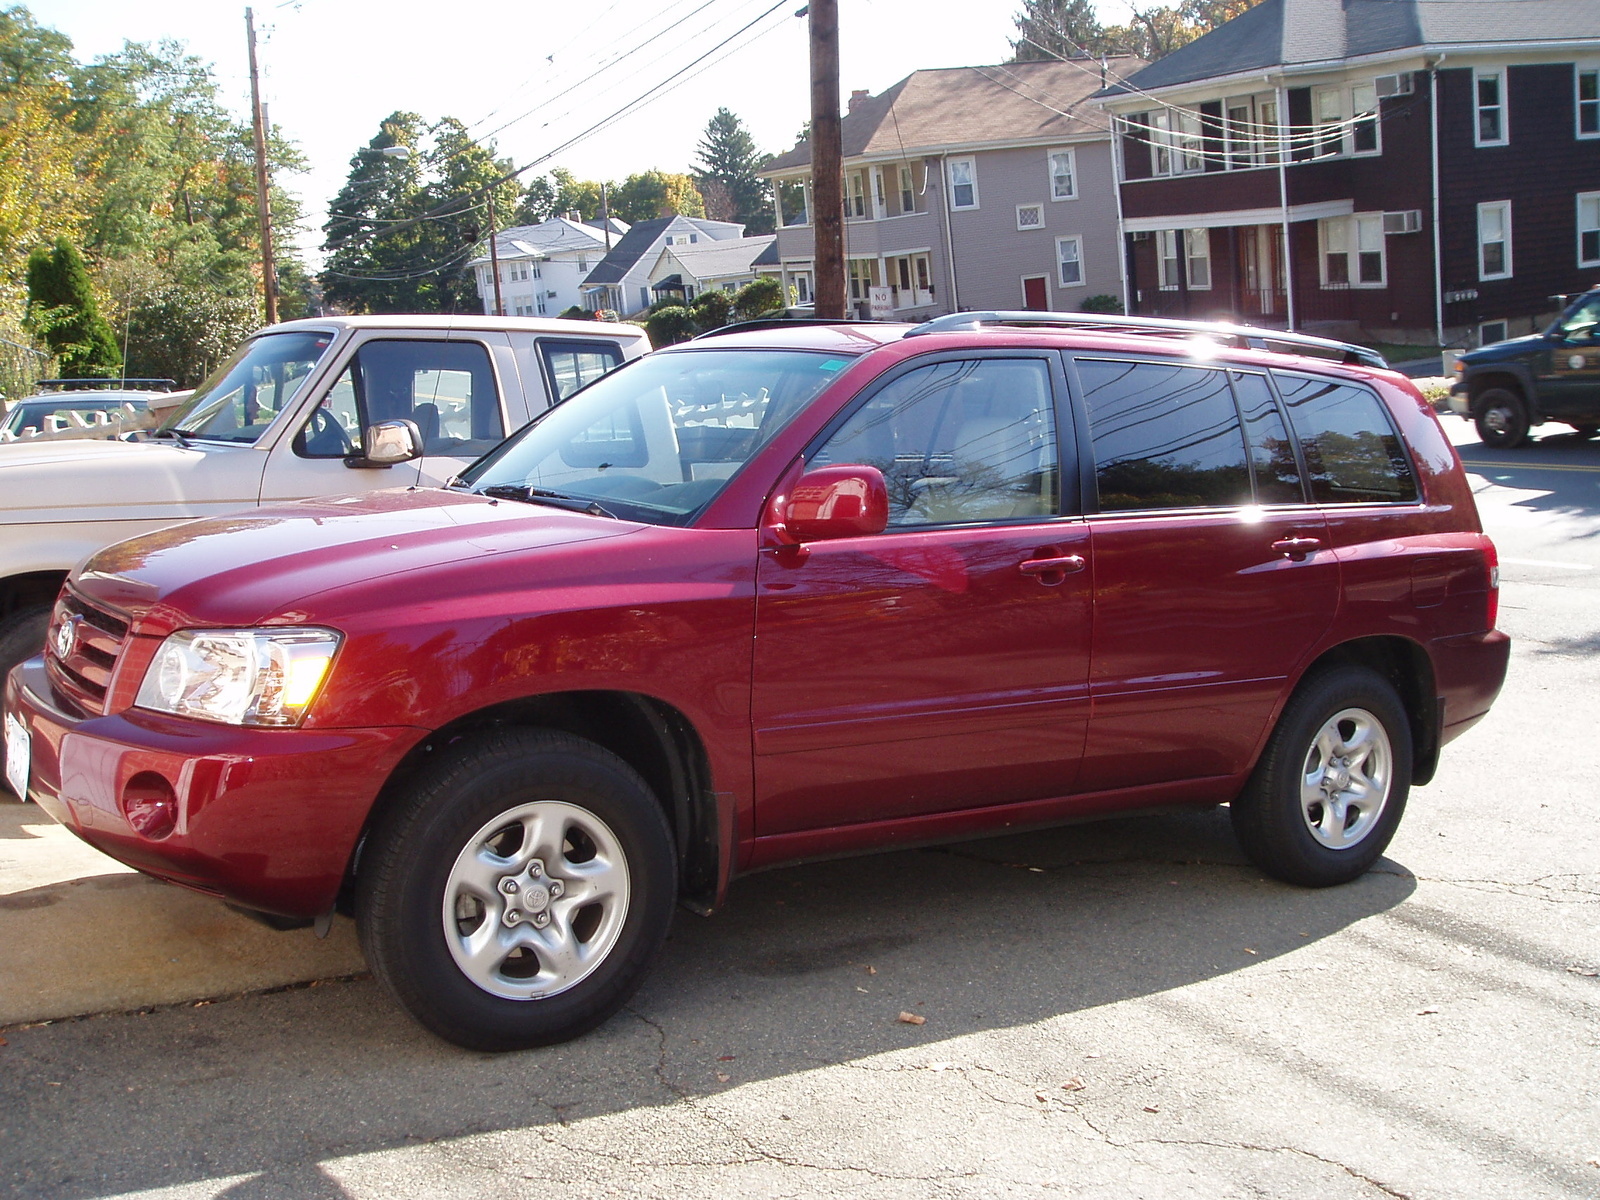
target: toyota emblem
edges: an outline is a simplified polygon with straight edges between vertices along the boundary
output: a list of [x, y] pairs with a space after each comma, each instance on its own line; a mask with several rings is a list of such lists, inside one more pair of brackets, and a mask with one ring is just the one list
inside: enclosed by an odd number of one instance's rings
[[76, 622], [71, 618], [67, 618], [58, 626], [54, 640], [54, 647], [58, 657], [63, 660], [69, 659], [76, 647], [77, 641], [77, 631]]

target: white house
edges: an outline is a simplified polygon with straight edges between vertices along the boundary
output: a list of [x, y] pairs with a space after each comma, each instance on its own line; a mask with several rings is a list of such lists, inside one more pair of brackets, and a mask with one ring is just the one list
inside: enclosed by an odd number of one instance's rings
[[742, 224], [673, 215], [635, 223], [628, 232], [590, 273], [583, 286], [584, 306], [592, 311], [613, 310], [624, 315], [635, 314], [649, 307], [656, 297], [652, 292], [652, 272], [660, 259], [662, 250], [669, 246], [690, 246], [742, 238], [745, 228]]
[[773, 234], [760, 236], [675, 244], [663, 248], [649, 274], [652, 299], [676, 295], [688, 303], [703, 291], [716, 290], [735, 291], [754, 280], [760, 272], [756, 260], [776, 242]]
[[[582, 305], [581, 287], [588, 274], [629, 231], [628, 224], [612, 219], [609, 241], [604, 228], [563, 217], [553, 217], [536, 225], [512, 227], [499, 232], [496, 237], [503, 316], [556, 316], [568, 308]], [[484, 313], [493, 315], [495, 292], [490, 255], [486, 253], [471, 260]]]

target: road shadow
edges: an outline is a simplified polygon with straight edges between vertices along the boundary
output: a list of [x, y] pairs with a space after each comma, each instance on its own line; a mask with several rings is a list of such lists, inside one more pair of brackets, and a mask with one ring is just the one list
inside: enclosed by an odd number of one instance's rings
[[[931, 1060], [945, 1041], [1181, 988], [1300, 950], [1407, 900], [1416, 882], [1392, 861], [1345, 887], [1311, 892], [1271, 882], [1243, 863], [1224, 808], [1071, 827], [1053, 831], [790, 868], [739, 880], [724, 911], [707, 920], [680, 913], [661, 962], [630, 1006], [595, 1033], [565, 1046], [498, 1056], [465, 1052], [438, 1041], [410, 1022], [369, 979], [297, 988], [200, 1007], [181, 1007], [8, 1032], [0, 1081], [0, 1193], [69, 1198], [213, 1181], [233, 1200], [345, 1193], [320, 1165], [343, 1156], [492, 1131], [546, 1127], [594, 1116], [673, 1104], [682, 1098], [906, 1048], [926, 1047]], [[898, 1021], [901, 1011], [926, 1017], [922, 1026]]]
[[[1466, 470], [1477, 479], [1473, 481], [1475, 493], [1491, 483], [1529, 492], [1512, 502], [1511, 506], [1533, 512], [1580, 518], [1600, 518], [1600, 440], [1585, 438], [1574, 432], [1545, 434], [1519, 448], [1507, 450], [1494, 449], [1475, 442], [1456, 445]], [[1585, 532], [1573, 531], [1572, 537], [1584, 538], [1600, 536], [1600, 525]]]

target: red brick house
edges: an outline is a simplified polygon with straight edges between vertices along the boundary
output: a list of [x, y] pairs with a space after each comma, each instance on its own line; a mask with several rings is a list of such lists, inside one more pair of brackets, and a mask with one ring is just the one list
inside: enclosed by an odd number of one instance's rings
[[1164, 315], [1223, 315], [1264, 324], [1369, 336], [1414, 344], [1477, 344], [1526, 331], [1558, 307], [1552, 296], [1600, 283], [1600, 0], [1266, 0], [1222, 27], [1096, 94], [1114, 116], [1127, 299], [1130, 311]]

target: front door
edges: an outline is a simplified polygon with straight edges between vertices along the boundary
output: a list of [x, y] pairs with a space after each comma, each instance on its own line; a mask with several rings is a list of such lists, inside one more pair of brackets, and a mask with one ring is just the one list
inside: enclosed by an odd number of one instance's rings
[[891, 498], [890, 526], [885, 533], [762, 553], [758, 577], [753, 699], [758, 837], [1061, 795], [1072, 791], [1086, 726], [1090, 604], [1087, 532], [1081, 518], [1059, 518], [1060, 462], [1075, 460], [1058, 448], [1055, 396], [1061, 391], [1059, 362], [1039, 355], [1000, 355], [915, 366], [882, 386], [808, 457], [808, 467], [862, 462], [883, 470]]
[[1600, 424], [1600, 293], [1591, 293], [1562, 317], [1548, 342], [1548, 352], [1540, 355], [1537, 361], [1539, 404], [1543, 415], [1558, 420], [1571, 420], [1586, 424]]
[[1041, 275], [1022, 278], [1024, 309], [1032, 311], [1044, 311], [1049, 309], [1048, 284], [1048, 277]]

